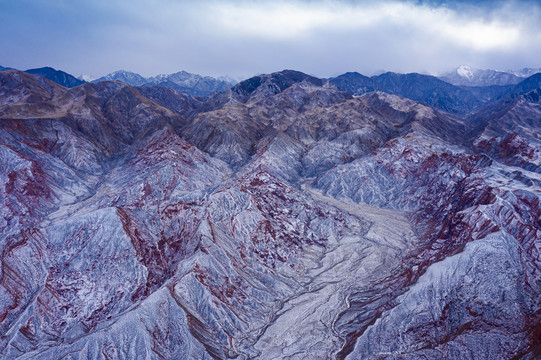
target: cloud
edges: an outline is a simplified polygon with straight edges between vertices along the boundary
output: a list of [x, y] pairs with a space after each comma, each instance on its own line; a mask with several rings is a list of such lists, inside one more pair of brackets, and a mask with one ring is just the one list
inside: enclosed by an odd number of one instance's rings
[[225, 31], [228, 36], [246, 36], [274, 40], [286, 40], [292, 38], [304, 37], [319, 29], [339, 29], [346, 30], [357, 29], [369, 26], [381, 20], [385, 16], [375, 8], [367, 8], [359, 9], [345, 4], [319, 4], [283, 2], [274, 2], [265, 4], [257, 3], [238, 4], [232, 3], [217, 3], [208, 10], [213, 11], [218, 20], [217, 24], [219, 29]]
[[475, 6], [466, 1], [327, 1], [323, 0], [287, 1], [233, 1], [134, 0], [130, 1], [84, 0], [75, 2], [66, 0], [49, 0], [38, 2], [27, 0], [12, 1], [0, 0], [0, 32], [11, 35], [3, 38], [4, 46], [0, 56], [0, 65], [22, 68], [50, 65], [75, 73], [99, 75], [118, 69], [132, 70], [148, 75], [184, 70], [205, 74], [242, 76], [293, 68], [320, 76], [331, 76], [347, 71], [373, 72], [382, 69], [400, 72], [440, 72], [462, 64], [478, 67], [503, 69], [526, 66], [538, 67], [541, 53], [541, 18], [539, 8], [534, 2], [516, 1], [482, 2]]
[[[326, 2], [318, 3], [295, 2], [249, 3], [226, 3], [214, 3], [208, 10], [215, 13], [217, 29], [231, 37], [249, 37], [263, 40], [279, 40], [304, 39], [322, 30], [337, 32], [361, 32], [375, 28], [387, 29], [393, 27], [416, 30], [419, 34], [428, 33], [459, 46], [481, 51], [499, 48], [512, 48], [520, 38], [520, 30], [516, 23], [503, 21], [498, 19], [486, 19], [469, 16], [448, 8], [435, 8], [400, 2], [385, 2], [356, 4], [346, 3], [335, 4]], [[401, 36], [397, 31], [396, 36]]]

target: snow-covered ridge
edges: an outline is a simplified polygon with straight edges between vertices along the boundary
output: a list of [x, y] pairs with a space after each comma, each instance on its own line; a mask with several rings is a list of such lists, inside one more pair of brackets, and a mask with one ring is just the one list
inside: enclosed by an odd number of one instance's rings
[[488, 69], [478, 69], [466, 65], [462, 65], [453, 70], [438, 76], [441, 79], [454, 85], [475, 86], [486, 86], [497, 85], [501, 86], [508, 85], [514, 85], [537, 72], [541, 69], [525, 69], [518, 71], [503, 71]]
[[150, 77], [145, 77], [133, 72], [123, 70], [119, 70], [94, 80], [92, 82], [108, 81], [117, 80], [133, 86], [141, 86], [162, 85], [186, 92], [193, 95], [207, 95], [213, 92], [227, 90], [237, 83], [236, 81], [226, 77], [216, 78], [189, 73], [185, 71], [169, 74], [161, 74]]

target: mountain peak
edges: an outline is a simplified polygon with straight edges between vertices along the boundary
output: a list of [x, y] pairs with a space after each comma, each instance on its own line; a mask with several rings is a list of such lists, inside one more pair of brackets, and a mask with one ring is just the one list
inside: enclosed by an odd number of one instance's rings
[[147, 79], [140, 75], [136, 73], [124, 70], [118, 70], [109, 74], [94, 80], [91, 82], [111, 81], [116, 80], [121, 81], [129, 85], [136, 86], [141, 86], [147, 83]]
[[57, 70], [51, 67], [44, 67], [40, 68], [37, 68], [24, 71], [31, 74], [37, 74], [42, 76], [56, 83], [65, 87], [70, 88], [81, 85], [85, 82], [79, 79], [78, 79], [72, 75], [60, 70]]
[[239, 101], [244, 102], [255, 96], [259, 97], [277, 94], [285, 90], [294, 84], [305, 81], [317, 86], [323, 86], [323, 80], [298, 71], [288, 69], [268, 74], [263, 74], [252, 77], [239, 83], [232, 88], [232, 92], [240, 96]]
[[460, 76], [466, 78], [470, 80], [472, 80], [474, 76], [474, 69], [466, 65], [461, 65], [456, 69], [456, 73]]

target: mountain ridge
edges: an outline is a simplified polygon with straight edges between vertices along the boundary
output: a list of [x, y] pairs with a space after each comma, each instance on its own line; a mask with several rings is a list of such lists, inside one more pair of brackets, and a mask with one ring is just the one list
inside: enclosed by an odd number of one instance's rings
[[[370, 77], [365, 76], [355, 72], [349, 72], [327, 80], [337, 85], [341, 90], [349, 92], [354, 95], [358, 95], [372, 91], [379, 90], [408, 97], [415, 101], [419, 101], [450, 113], [465, 116], [474, 112], [481, 108], [484, 104], [492, 102], [508, 95], [512, 87], [526, 79], [513, 75], [513, 81], [485, 81], [481, 87], [476, 81], [454, 82], [460, 86], [454, 88], [451, 80], [447, 79], [446, 84], [437, 81], [434, 76], [413, 73], [407, 74], [400, 74], [388, 72]], [[203, 97], [215, 92], [225, 91], [235, 85], [235, 81], [224, 77], [217, 78], [205, 77], [183, 71], [167, 75], [163, 74], [147, 78], [133, 72], [120, 70], [91, 81], [95, 82], [113, 80], [118, 80], [133, 86], [149, 86], [162, 85], [195, 96]], [[49, 68], [41, 68], [29, 71], [45, 74], [50, 79], [64, 86], [72, 87], [85, 81], [73, 78], [68, 74]], [[463, 66], [457, 69], [470, 72], [472, 77], [474, 73], [489, 74], [511, 74], [489, 70], [478, 70]], [[525, 75], [531, 73], [535, 73], [535, 69], [524, 69], [520, 74]], [[248, 79], [253, 82], [257, 76], [241, 81], [245, 84]], [[400, 88], [401, 84], [408, 84]]]
[[413, 100], [422, 102], [433, 106], [438, 109], [455, 114], [461, 115], [469, 113], [477, 109], [481, 106], [481, 101], [470, 92], [445, 82], [433, 76], [414, 73], [408, 74], [400, 74], [389, 72], [375, 76], [369, 78], [357, 73], [347, 73], [328, 80], [344, 90], [348, 90], [354, 95], [358, 95], [375, 90], [379, 90], [394, 94], [405, 96]]
[[182, 71], [170, 74], [163, 74], [146, 78], [136, 73], [122, 70], [119, 70], [94, 80], [92, 82], [108, 81], [113, 80], [118, 80], [133, 86], [151, 86], [158, 85], [165, 86], [196, 96], [205, 96], [215, 92], [226, 90], [235, 84], [228, 79], [218, 79], [207, 76], [203, 76]]
[[471, 86], [488, 86], [497, 85], [501, 86], [510, 85], [515, 85], [527, 77], [528, 77], [534, 74], [528, 74], [527, 69], [513, 72], [492, 70], [488, 69], [486, 70], [473, 68], [463, 65], [457, 68], [453, 71], [437, 76], [441, 79], [454, 85]]

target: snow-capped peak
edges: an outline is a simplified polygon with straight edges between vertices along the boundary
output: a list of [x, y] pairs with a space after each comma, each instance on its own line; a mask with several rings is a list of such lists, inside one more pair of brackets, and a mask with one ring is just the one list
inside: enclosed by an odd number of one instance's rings
[[217, 79], [217, 80], [222, 81], [233, 84], [236, 84], [242, 81], [244, 79], [241, 77], [234, 77], [227, 75], [223, 75], [225, 76], [219, 76]]
[[473, 69], [471, 67], [464, 65], [462, 65], [458, 67], [456, 71], [459, 76], [464, 77], [469, 79], [473, 79], [474, 75], [473, 73]]
[[96, 77], [86, 74], [80, 74], [77, 78], [80, 80], [87, 82], [90, 82], [96, 79]]
[[142, 76], [136, 73], [129, 71], [123, 70], [119, 70], [105, 76], [108, 77], [112, 79], [116, 79], [120, 77], [125, 77], [123, 78], [129, 79], [138, 80], [142, 78], [145, 79]]

